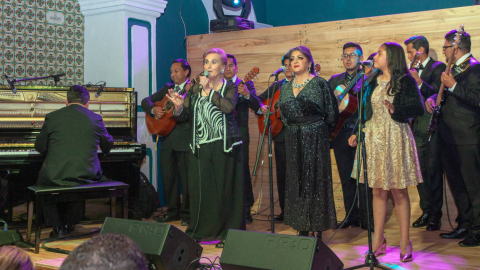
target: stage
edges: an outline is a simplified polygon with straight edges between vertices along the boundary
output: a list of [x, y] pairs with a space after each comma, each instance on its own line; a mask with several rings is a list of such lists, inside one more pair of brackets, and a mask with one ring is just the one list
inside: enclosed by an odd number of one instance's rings
[[[447, 210], [444, 204], [443, 211], [442, 226], [441, 231], [429, 232], [422, 228], [410, 228], [410, 237], [412, 241], [414, 250], [412, 262], [403, 263], [399, 262], [400, 244], [399, 227], [393, 203], [390, 199], [388, 205], [387, 222], [385, 228], [385, 234], [387, 241], [387, 254], [378, 258], [380, 262], [393, 269], [423, 269], [462, 270], [479, 269], [480, 261], [479, 247], [465, 248], [458, 245], [459, 240], [447, 240], [439, 237], [440, 233], [452, 230], [447, 217]], [[347, 228], [338, 231], [328, 245], [331, 250], [340, 258], [346, 267], [364, 263], [363, 255], [367, 248], [367, 232], [359, 228]], [[247, 229], [260, 232], [269, 232], [271, 224], [268, 220], [269, 210], [261, 211], [268, 207], [269, 202], [267, 168], [266, 164], [259, 170], [259, 175], [253, 179], [255, 197], [260, 204], [260, 213], [253, 224], [248, 224]], [[38, 270], [49, 269], [58, 269], [62, 261], [67, 255], [49, 252], [41, 248], [39, 254], [34, 254], [33, 249], [29, 249], [28, 253], [34, 261]], [[334, 194], [336, 199], [337, 219], [343, 220], [345, 212], [343, 208], [343, 198], [335, 161], [333, 158], [332, 163], [334, 167]], [[97, 200], [90, 202], [93, 207], [88, 207], [87, 215], [93, 219], [98, 220], [108, 215], [108, 206], [105, 201]], [[204, 249], [201, 262], [207, 263], [222, 255], [222, 249], [215, 248], [215, 242], [202, 245]], [[48, 243], [47, 247], [72, 250], [88, 238], [69, 239]], [[420, 216], [421, 211], [418, 205], [419, 199], [416, 188], [409, 188], [412, 212], [411, 223]], [[79, 225], [73, 235], [78, 235], [97, 231], [101, 228], [102, 224], [98, 222], [96, 224], [84, 225]], [[285, 225], [276, 222], [274, 232], [280, 234], [295, 235], [296, 231]], [[450, 217], [454, 226], [454, 221], [457, 213], [449, 190], [447, 189]], [[330, 230], [323, 233], [323, 241], [327, 242], [336, 231]], [[41, 239], [47, 239], [52, 228], [43, 228]], [[15, 212], [23, 216], [25, 206], [15, 207]], [[180, 225], [180, 221], [170, 223], [185, 232], [186, 227]], [[275, 203], [275, 214], [280, 213], [279, 204]], [[262, 180], [263, 182], [263, 195], [259, 197]], [[159, 211], [151, 216], [159, 216]], [[275, 256], [275, 254], [265, 254], [265, 256]], [[263, 179], [260, 172], [265, 171]], [[275, 184], [275, 199], [277, 193]], [[145, 221], [153, 221], [152, 218]], [[255, 206], [252, 211], [256, 210]], [[25, 230], [21, 230], [23, 234]]]

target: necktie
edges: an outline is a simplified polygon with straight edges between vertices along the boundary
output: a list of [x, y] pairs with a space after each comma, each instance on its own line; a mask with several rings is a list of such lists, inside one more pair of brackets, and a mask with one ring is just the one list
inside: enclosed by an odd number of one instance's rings
[[423, 70], [424, 68], [423, 64], [419, 66], [419, 70]]
[[177, 84], [177, 87], [176, 85], [174, 91], [178, 93], [180, 92], [180, 88]]

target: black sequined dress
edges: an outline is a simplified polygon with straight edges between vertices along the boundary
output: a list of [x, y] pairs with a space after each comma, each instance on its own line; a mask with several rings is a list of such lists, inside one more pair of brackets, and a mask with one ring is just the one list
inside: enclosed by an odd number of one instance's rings
[[281, 89], [279, 103], [282, 118], [285, 128], [285, 141], [287, 161], [285, 216], [285, 224], [299, 231], [323, 231], [337, 227], [337, 223], [332, 184], [332, 173], [329, 142], [329, 130], [335, 127], [338, 117], [337, 102], [327, 82], [323, 78], [313, 77], [295, 98], [291, 82], [284, 84]]

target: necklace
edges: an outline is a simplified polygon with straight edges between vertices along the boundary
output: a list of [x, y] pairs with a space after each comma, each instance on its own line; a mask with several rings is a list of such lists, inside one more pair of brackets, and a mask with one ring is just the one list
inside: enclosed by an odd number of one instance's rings
[[301, 84], [297, 84], [296, 81], [296, 77], [292, 82], [292, 86], [296, 88], [303, 88], [310, 80], [310, 78], [308, 78]]

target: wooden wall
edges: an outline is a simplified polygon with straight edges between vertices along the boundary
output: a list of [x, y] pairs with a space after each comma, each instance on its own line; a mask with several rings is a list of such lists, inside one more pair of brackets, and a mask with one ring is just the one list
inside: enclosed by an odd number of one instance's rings
[[[404, 40], [414, 35], [424, 35], [430, 42], [430, 56], [437, 60], [445, 61], [442, 51], [445, 33], [453, 29], [458, 29], [459, 25], [465, 24], [465, 31], [472, 36], [472, 54], [480, 58], [480, 6], [465, 7], [365, 18], [310, 24], [252, 30], [190, 36], [187, 40], [187, 58], [193, 69], [193, 74], [198, 74], [203, 70], [202, 59], [203, 52], [210, 48], [218, 47], [236, 56], [239, 68], [239, 78], [247, 73], [252, 67], [256, 66], [260, 68], [259, 78], [255, 83], [258, 94], [263, 92], [267, 87], [267, 82], [269, 75], [281, 66], [281, 57], [291, 48], [301, 45], [309, 47], [314, 57], [315, 62], [321, 64], [322, 68], [320, 76], [328, 80], [333, 75], [344, 71], [340, 57], [343, 45], [347, 42], [355, 42], [360, 44], [363, 48], [365, 59], [372, 53], [376, 51], [383, 42], [392, 41], [403, 45]], [[253, 169], [259, 136], [255, 115], [251, 112], [250, 117], [250, 164]], [[337, 200], [336, 204], [340, 219], [343, 212], [343, 198], [335, 160], [332, 153], [335, 196]], [[260, 179], [254, 177], [255, 198], [257, 198]], [[264, 178], [268, 180], [268, 166], [265, 166]], [[418, 201], [412, 203], [412, 208], [417, 207]], [[264, 189], [267, 197], [268, 192]]]
[[259, 67], [261, 72], [258, 80], [255, 84], [258, 92], [262, 92], [267, 86], [268, 75], [280, 67], [281, 63], [281, 58], [290, 48], [301, 45], [309, 46], [316, 62], [322, 65], [321, 76], [327, 79], [332, 75], [345, 71], [340, 58], [343, 44], [347, 42], [355, 42], [360, 44], [364, 51], [365, 58], [377, 50], [383, 42], [392, 41], [403, 45], [403, 41], [413, 35], [424, 35], [430, 42], [430, 53], [433, 58], [443, 61], [442, 48], [445, 34], [452, 29], [457, 29], [461, 24], [465, 24], [465, 31], [472, 36], [473, 55], [480, 55], [480, 6], [465, 7], [365, 18], [310, 24], [232, 32], [188, 36], [187, 41], [187, 58], [193, 69], [193, 75], [202, 72], [202, 56], [204, 51], [210, 48], [218, 47], [236, 56], [239, 66], [239, 77], [248, 72], [253, 66]]

